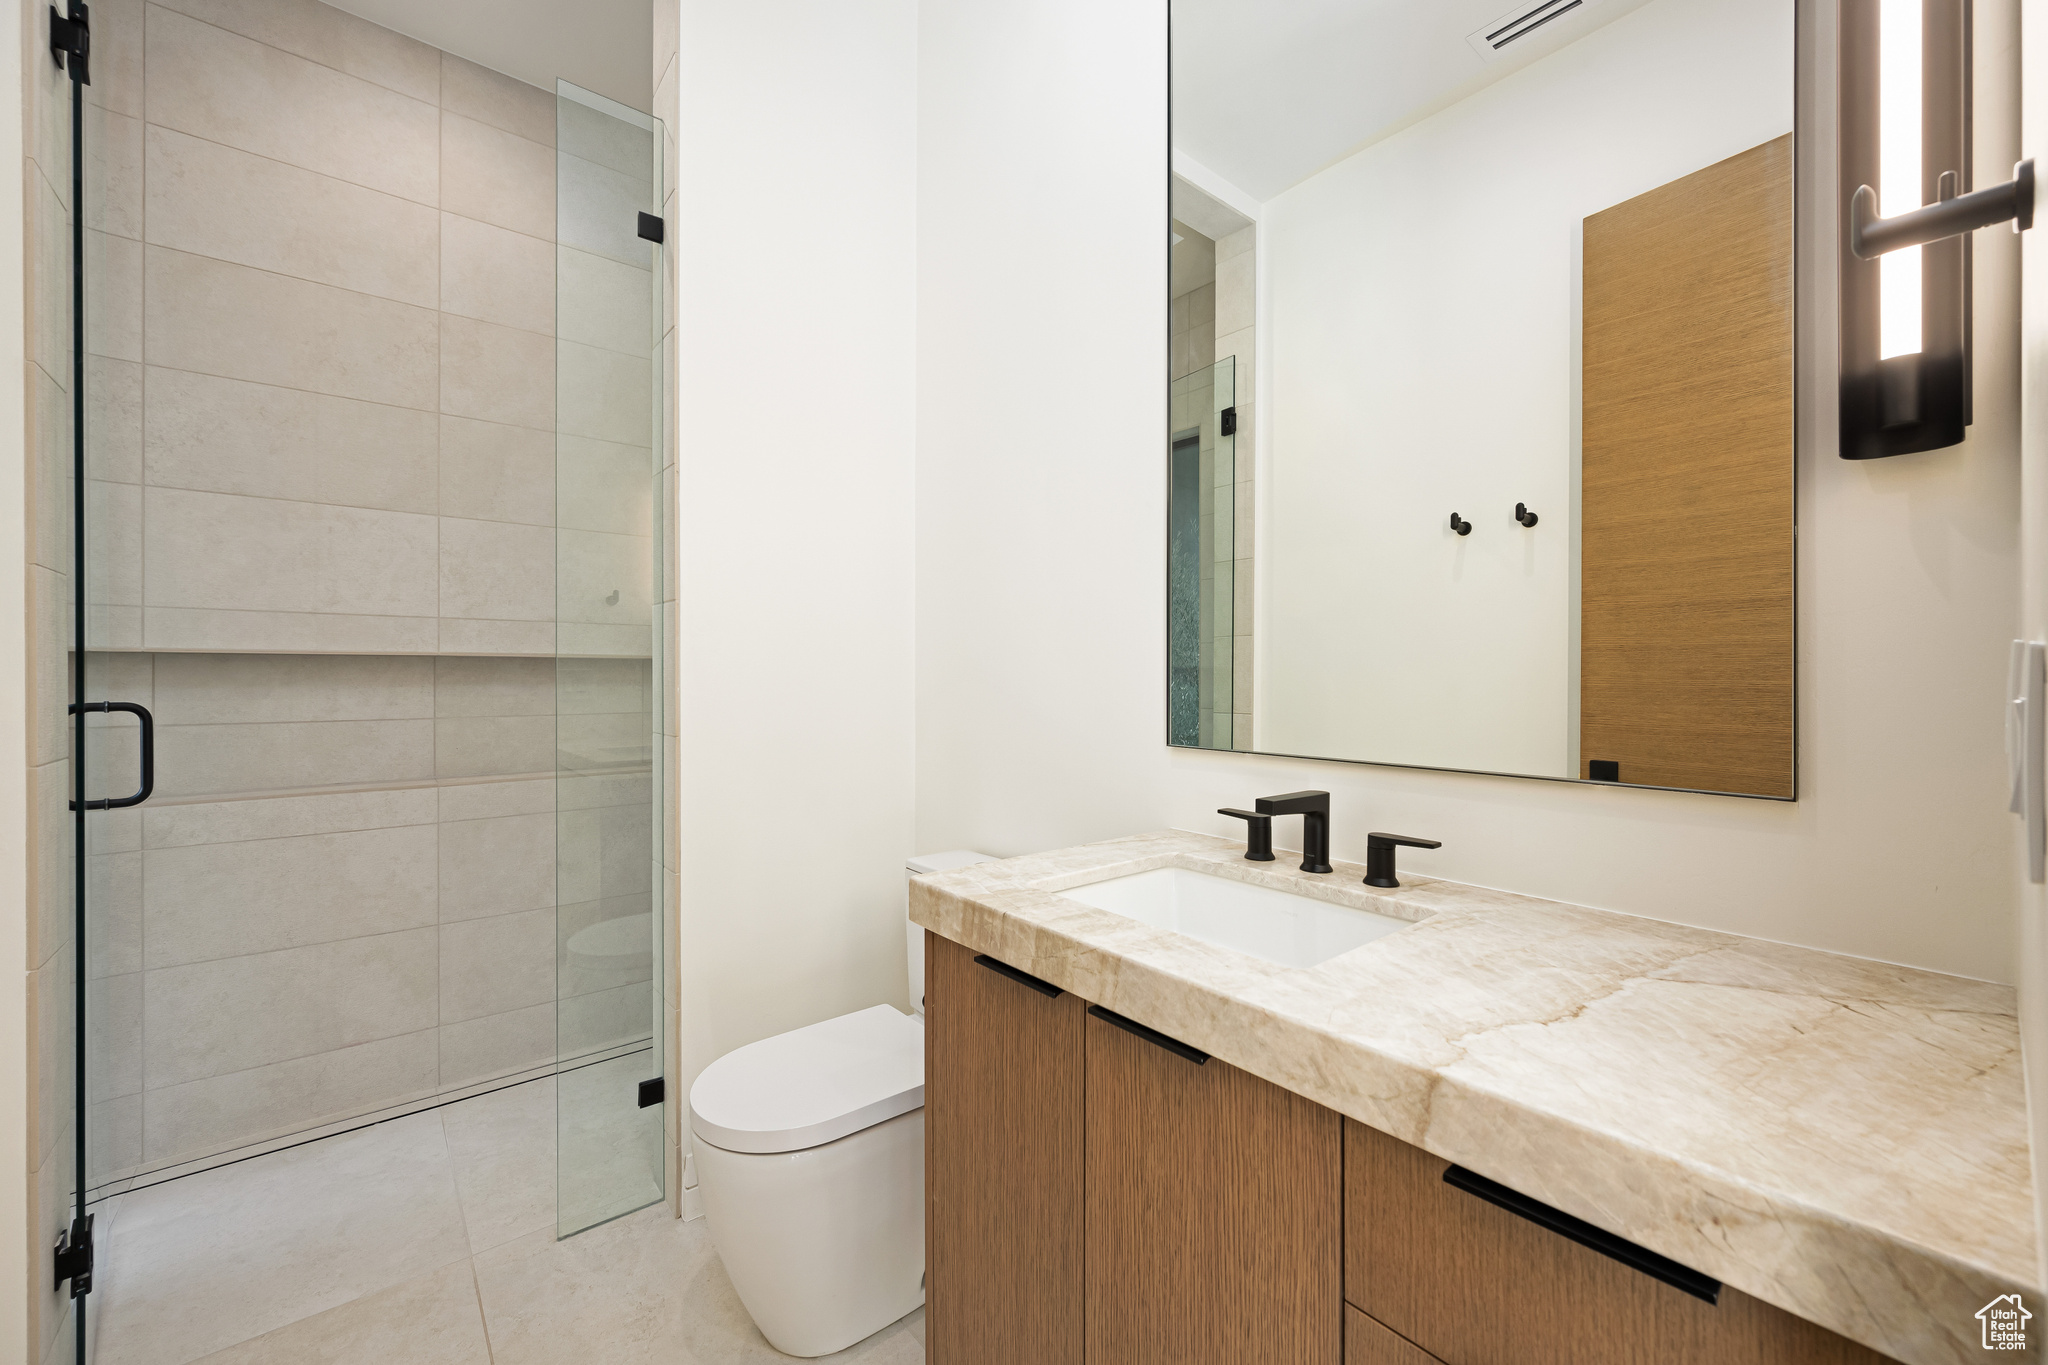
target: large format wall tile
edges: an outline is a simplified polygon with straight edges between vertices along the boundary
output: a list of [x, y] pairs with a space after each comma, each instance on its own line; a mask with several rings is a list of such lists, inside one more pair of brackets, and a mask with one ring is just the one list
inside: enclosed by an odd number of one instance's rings
[[439, 307], [446, 312], [543, 334], [555, 331], [556, 311], [555, 248], [541, 239], [450, 213], [440, 215], [441, 257]]
[[249, 840], [266, 840], [432, 824], [442, 817], [436, 790], [427, 784], [393, 789], [304, 794], [281, 798], [151, 806], [144, 809], [142, 841], [148, 851]]
[[434, 1026], [436, 929], [426, 928], [147, 971], [144, 986], [145, 1077], [150, 1089], [316, 1054]]
[[146, 1091], [143, 1100], [143, 1157], [153, 1165], [211, 1152], [430, 1095], [437, 1089], [438, 1045], [435, 1029], [427, 1029]]
[[147, 142], [147, 242], [162, 246], [430, 308], [437, 305], [438, 214], [420, 203], [163, 128], [150, 127]]
[[139, 241], [90, 230], [85, 236], [86, 274], [92, 286], [87, 298], [87, 347], [89, 354], [137, 362], [143, 358], [144, 342], [142, 333], [144, 248]]
[[552, 1003], [443, 1026], [439, 1031], [440, 1057], [440, 1086], [447, 1090], [551, 1063], [556, 1056], [556, 1006]]
[[448, 823], [441, 826], [439, 851], [441, 871], [440, 919], [444, 923], [555, 906], [555, 818], [544, 813]]
[[556, 808], [555, 783], [551, 777], [533, 779], [442, 784], [438, 789], [439, 817], [442, 821], [469, 820], [501, 816], [539, 814], [552, 815]]
[[441, 614], [454, 617], [505, 620], [551, 620], [555, 615], [555, 533], [547, 528], [498, 522], [471, 521], [444, 517], [439, 522], [439, 600]]
[[90, 480], [87, 486], [87, 522], [92, 538], [89, 546], [93, 561], [86, 579], [89, 605], [139, 607], [142, 603], [142, 489], [139, 485]]
[[555, 153], [549, 146], [453, 112], [441, 114], [441, 207], [447, 211], [550, 241], [554, 239], [556, 214]]
[[88, 1055], [94, 1064], [88, 1067], [88, 1099], [95, 1102], [142, 1091], [141, 1035], [142, 979], [139, 972], [94, 979], [89, 983], [87, 1007]]
[[318, 786], [420, 780], [432, 776], [434, 722], [427, 720], [391, 720], [185, 726], [158, 727], [158, 787], [165, 797], [258, 792]]
[[558, 148], [564, 156], [591, 162], [621, 174], [646, 192], [653, 168], [652, 132], [575, 100], [562, 101], [558, 109]]
[[439, 116], [433, 105], [152, 4], [147, 17], [147, 115], [149, 122], [430, 205], [438, 198], [436, 127]]
[[[140, 120], [144, 113], [143, 71], [146, 0], [100, 0], [91, 6], [93, 25], [90, 68], [92, 81], [85, 91], [88, 103]], [[53, 72], [53, 79], [68, 87], [69, 82], [53, 66], [40, 69]]]
[[440, 328], [440, 409], [446, 414], [547, 430], [555, 426], [555, 344], [549, 336], [443, 313]]
[[85, 142], [87, 158], [85, 200], [87, 227], [134, 240], [142, 237], [143, 207], [143, 121], [89, 105], [86, 113]]
[[416, 826], [160, 849], [145, 853], [144, 933], [146, 970], [419, 928], [436, 922], [437, 843], [435, 826]]
[[428, 412], [171, 369], [147, 370], [147, 409], [142, 435], [143, 466], [148, 483], [159, 486], [430, 514], [437, 504], [437, 417]]
[[444, 52], [441, 56], [440, 106], [445, 110], [514, 134], [552, 148], [556, 138], [556, 99], [553, 93]]
[[115, 638], [120, 622], [94, 630], [93, 643], [108, 648], [140, 646], [160, 650], [295, 651], [310, 653], [433, 652], [439, 630], [432, 616], [416, 617], [145, 607], [135, 639]]
[[145, 588], [148, 606], [429, 617], [436, 612], [436, 519], [419, 515], [150, 487], [145, 494]]
[[652, 245], [637, 236], [637, 213], [656, 209], [645, 174], [635, 177], [567, 153], [559, 158], [556, 171], [559, 183], [560, 220], [556, 228], [561, 242], [644, 270], [652, 267]]
[[650, 661], [642, 659], [618, 659], [586, 660], [561, 660], [557, 666], [558, 711], [562, 716], [615, 714], [625, 712], [648, 713], [651, 701]]
[[439, 509], [444, 516], [548, 526], [555, 524], [556, 440], [553, 432], [444, 415], [440, 419]]
[[158, 657], [153, 672], [157, 723], [171, 725], [357, 720], [424, 719], [434, 714], [435, 665], [431, 659], [366, 656], [325, 657], [191, 654]]
[[438, 347], [436, 315], [432, 310], [159, 247], [147, 249], [145, 356], [151, 364], [432, 411], [436, 406], [435, 366]]
[[482, 620], [465, 620], [443, 617], [439, 623], [439, 648], [442, 653], [458, 655], [469, 654], [502, 656], [551, 655], [556, 652], [558, 631], [554, 623]]
[[630, 652], [646, 654], [650, 648], [652, 616], [652, 540], [647, 535], [619, 535], [564, 529], [556, 534], [558, 553], [555, 614], [561, 621], [595, 623], [637, 630], [637, 647]]
[[87, 465], [89, 477], [115, 482], [140, 483], [142, 479], [143, 370], [139, 363], [106, 357], [89, 357], [87, 369]]
[[165, 7], [428, 103], [437, 100], [440, 53], [432, 47], [315, 0], [164, 0]]
[[478, 659], [444, 658], [433, 661], [433, 713], [438, 717], [552, 716], [557, 710], [555, 661], [544, 659]]
[[644, 355], [634, 356], [564, 340], [559, 343], [558, 430], [564, 433], [650, 448], [654, 424], [652, 362]]
[[555, 911], [551, 908], [496, 915], [444, 924], [440, 927], [439, 994], [441, 1022], [447, 1024], [550, 1003], [555, 999]]
[[555, 249], [561, 303], [555, 326], [558, 337], [649, 359], [655, 339], [652, 329], [653, 283], [647, 262], [629, 265], [564, 244]]
[[442, 717], [434, 721], [436, 776], [443, 778], [528, 774], [553, 770], [555, 718], [545, 715], [528, 716]]
[[652, 452], [645, 445], [630, 445], [565, 434], [557, 437], [557, 521], [562, 528], [648, 538], [651, 529], [653, 510]]

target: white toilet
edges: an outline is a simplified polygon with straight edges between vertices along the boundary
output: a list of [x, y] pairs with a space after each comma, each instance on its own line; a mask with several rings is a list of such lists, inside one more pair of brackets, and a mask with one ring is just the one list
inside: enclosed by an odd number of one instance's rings
[[[909, 1016], [882, 1004], [740, 1047], [703, 1069], [690, 1090], [690, 1114], [698, 1187], [711, 1237], [741, 1300], [771, 1345], [790, 1356], [813, 1357], [842, 1350], [914, 1310], [924, 1298], [922, 929], [909, 931], [911, 996], [921, 1013]], [[984, 854], [953, 852], [909, 860], [911, 876], [991, 860]]]

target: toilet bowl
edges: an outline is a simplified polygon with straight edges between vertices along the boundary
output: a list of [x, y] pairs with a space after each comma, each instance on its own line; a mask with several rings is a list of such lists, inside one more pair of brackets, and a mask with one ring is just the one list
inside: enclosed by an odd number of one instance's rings
[[706, 1067], [691, 1088], [690, 1113], [698, 1186], [711, 1238], [743, 1304], [772, 1346], [790, 1356], [811, 1357], [842, 1350], [912, 1311], [923, 1302], [923, 1024], [887, 1005], [880, 1005], [744, 1046]]
[[[911, 1016], [883, 1004], [749, 1044], [720, 1058], [700, 1073], [689, 1093], [693, 1158], [708, 1229], [740, 1299], [772, 1346], [790, 1356], [811, 1357], [842, 1350], [912, 1311], [923, 1302], [923, 930], [909, 921], [905, 907]], [[988, 855], [962, 850], [912, 857], [905, 868], [910, 877], [994, 860]]]

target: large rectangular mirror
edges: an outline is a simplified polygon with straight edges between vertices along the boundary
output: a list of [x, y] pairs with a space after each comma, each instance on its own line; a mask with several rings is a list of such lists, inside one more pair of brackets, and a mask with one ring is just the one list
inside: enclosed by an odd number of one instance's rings
[[1172, 0], [1172, 145], [1168, 742], [1175, 745], [1785, 798], [1794, 797], [1794, 220], [1795, 0], [1527, 0], [1504, 13], [1499, 0]]

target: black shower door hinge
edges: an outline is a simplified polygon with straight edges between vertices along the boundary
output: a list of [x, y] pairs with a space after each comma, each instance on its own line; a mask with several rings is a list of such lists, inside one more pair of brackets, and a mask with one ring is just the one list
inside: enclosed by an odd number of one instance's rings
[[660, 216], [641, 211], [638, 215], [637, 233], [639, 237], [653, 243], [663, 243], [665, 236], [664, 220]]
[[55, 1268], [53, 1289], [62, 1286], [67, 1279], [71, 1282], [71, 1298], [79, 1298], [91, 1292], [94, 1260], [94, 1249], [92, 1228], [94, 1215], [86, 1214], [74, 1219], [68, 1233], [61, 1231], [55, 1244], [54, 1261]]
[[638, 1107], [645, 1108], [661, 1104], [665, 1098], [665, 1078], [658, 1077], [638, 1083]]
[[1226, 436], [1236, 434], [1237, 424], [1237, 411], [1234, 405], [1221, 410], [1221, 434]]
[[53, 57], [60, 69], [68, 68], [73, 81], [79, 84], [90, 84], [89, 67], [90, 33], [88, 6], [80, 0], [70, 0], [68, 18], [60, 14], [55, 5], [50, 8], [51, 35], [50, 42]]

